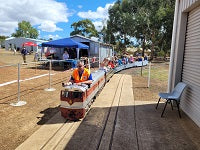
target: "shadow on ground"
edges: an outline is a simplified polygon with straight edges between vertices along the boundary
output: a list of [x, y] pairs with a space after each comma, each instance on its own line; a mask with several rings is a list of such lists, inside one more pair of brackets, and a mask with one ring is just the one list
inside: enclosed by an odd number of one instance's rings
[[59, 112], [59, 108], [61, 107], [56, 107], [52, 108], [48, 108], [40, 112], [40, 113], [44, 115], [41, 117], [36, 117], [40, 120], [36, 123], [39, 125], [42, 125], [46, 123], [47, 123], [47, 121], [51, 118], [57, 113]]
[[[106, 141], [103, 145], [107, 143], [109, 148], [114, 149], [128, 149], [132, 150], [137, 149], [150, 150], [161, 149], [170, 150], [174, 149], [179, 150], [198, 150], [200, 147], [200, 143], [199, 139], [200, 131], [199, 127], [191, 120], [181, 111], [182, 116], [181, 120], [179, 117], [176, 108], [172, 111], [168, 106], [163, 118], [160, 117], [164, 104], [159, 104], [158, 110], [154, 109], [156, 104], [144, 104], [140, 105], [136, 100], [136, 106], [124, 106], [108, 108], [91, 108], [87, 115], [66, 146], [65, 149], [69, 150], [74, 149], [83, 149], [87, 150], [98, 149], [101, 144]], [[108, 115], [113, 113], [110, 112], [111, 109], [114, 110], [114, 114], [116, 114], [114, 122], [105, 123], [108, 119]], [[107, 136], [102, 136], [107, 133]], [[133, 114], [126, 114], [130, 112]]]

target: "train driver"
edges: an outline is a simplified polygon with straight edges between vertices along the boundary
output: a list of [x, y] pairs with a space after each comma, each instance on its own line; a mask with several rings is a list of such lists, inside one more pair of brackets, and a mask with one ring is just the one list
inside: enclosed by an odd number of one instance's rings
[[71, 77], [68, 83], [67, 84], [67, 85], [71, 85], [73, 83], [78, 84], [76, 85], [86, 84], [90, 85], [92, 82], [93, 81], [92, 76], [89, 71], [89, 70], [84, 67], [84, 63], [80, 61], [77, 62], [77, 67], [73, 72]]

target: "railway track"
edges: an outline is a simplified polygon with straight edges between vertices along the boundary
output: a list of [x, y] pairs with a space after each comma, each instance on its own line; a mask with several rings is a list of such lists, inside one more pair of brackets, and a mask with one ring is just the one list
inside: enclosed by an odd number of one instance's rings
[[[29, 144], [29, 148], [46, 150], [44, 149], [58, 149], [56, 150], [65, 149], [95, 149], [99, 150], [121, 148], [126, 148], [128, 143], [132, 149], [137, 146], [134, 117], [134, 104], [132, 88], [132, 79], [130, 76], [122, 74], [115, 74], [111, 80], [106, 85], [98, 96], [93, 104], [90, 108], [85, 117], [85, 118], [80, 121], [74, 122], [66, 120], [59, 113], [54, 116], [51, 120], [44, 125], [36, 132], [26, 141], [16, 149], [25, 149]], [[128, 128], [129, 133], [123, 133], [123, 128]], [[124, 143], [117, 143], [119, 138]], [[129, 125], [126, 124], [125, 120], [127, 121], [131, 124]], [[37, 140], [39, 136], [41, 140]]]

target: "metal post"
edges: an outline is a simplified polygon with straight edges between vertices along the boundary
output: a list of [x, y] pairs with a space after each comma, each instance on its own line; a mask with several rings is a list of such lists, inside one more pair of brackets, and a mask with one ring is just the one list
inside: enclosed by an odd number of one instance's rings
[[79, 59], [79, 55], [80, 49], [78, 48], [76, 48], [77, 52], [77, 59]]
[[142, 73], [143, 69], [142, 71], [143, 67], [143, 60], [142, 62], [141, 71], [141, 75], [142, 77]]
[[52, 60], [50, 60], [49, 63], [49, 88], [46, 88], [45, 91], [55, 91], [56, 89], [55, 88], [51, 88], [51, 76], [52, 64]]
[[100, 59], [101, 55], [100, 52], [101, 54], [100, 46], [100, 42], [99, 45], [99, 69], [100, 67], [100, 62], [101, 64]]
[[88, 57], [88, 67], [90, 73], [90, 59]]
[[20, 101], [20, 64], [18, 62], [18, 101]]
[[35, 61], [35, 75], [37, 72], [37, 65]]
[[24, 101], [20, 101], [20, 63], [18, 63], [18, 81], [17, 79], [18, 85], [18, 96], [17, 100], [18, 98], [17, 103], [12, 103], [9, 105], [14, 106], [22, 106], [26, 104], [26, 102]]
[[151, 67], [151, 61], [149, 64], [149, 68], [148, 81], [148, 86], [147, 86], [149, 89], [150, 85], [150, 79]]

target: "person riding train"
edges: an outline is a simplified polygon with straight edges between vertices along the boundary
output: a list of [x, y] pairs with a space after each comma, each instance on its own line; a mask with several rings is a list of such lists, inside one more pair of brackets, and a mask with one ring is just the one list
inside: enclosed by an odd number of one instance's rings
[[78, 61], [77, 64], [77, 68], [74, 70], [68, 83], [64, 84], [65, 85], [71, 85], [73, 83], [77, 85], [85, 84], [89, 85], [92, 84], [92, 80], [93, 82], [92, 76], [89, 70], [84, 67], [84, 63], [80, 61]]

